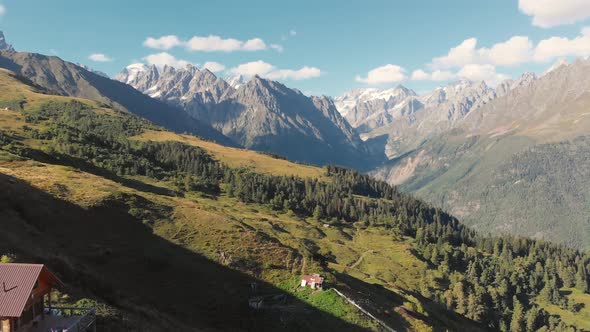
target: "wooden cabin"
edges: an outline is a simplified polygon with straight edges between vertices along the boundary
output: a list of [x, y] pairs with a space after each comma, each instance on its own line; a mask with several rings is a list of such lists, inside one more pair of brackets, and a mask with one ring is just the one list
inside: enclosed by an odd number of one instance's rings
[[26, 331], [40, 320], [44, 319], [44, 303], [46, 298], [50, 301], [49, 295], [52, 288], [64, 286], [60, 280], [43, 265], [37, 264], [24, 264], [0, 263], [0, 281], [2, 288], [0, 291], [0, 332], [7, 332]]
[[304, 275], [302, 278], [301, 283], [301, 287], [305, 287], [308, 286], [313, 289], [323, 289], [323, 286], [324, 278], [319, 275], [320, 274], [313, 274], [311, 275]]
[[[94, 309], [76, 308], [60, 308], [52, 310], [50, 293], [53, 289], [63, 287], [63, 283], [42, 264], [26, 264], [0, 263], [0, 332], [25, 332], [48, 331], [74, 331], [72, 330], [85, 331], [95, 329], [95, 322]], [[66, 315], [68, 309], [70, 314]]]

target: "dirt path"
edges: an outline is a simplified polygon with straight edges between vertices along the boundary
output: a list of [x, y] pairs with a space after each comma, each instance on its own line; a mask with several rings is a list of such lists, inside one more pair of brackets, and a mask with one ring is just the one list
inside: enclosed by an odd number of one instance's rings
[[364, 252], [355, 263], [348, 267], [352, 269], [353, 269], [357, 267], [362, 261], [367, 254], [375, 253], [374, 252], [373, 250], [369, 250], [365, 252]]

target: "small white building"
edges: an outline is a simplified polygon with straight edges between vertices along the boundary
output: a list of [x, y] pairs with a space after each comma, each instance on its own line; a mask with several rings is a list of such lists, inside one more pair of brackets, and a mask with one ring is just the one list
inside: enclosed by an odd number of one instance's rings
[[302, 278], [301, 283], [301, 287], [305, 287], [308, 286], [312, 288], [313, 289], [322, 289], [323, 287], [324, 278], [322, 277], [318, 274], [314, 274], [310, 275], [304, 275]]

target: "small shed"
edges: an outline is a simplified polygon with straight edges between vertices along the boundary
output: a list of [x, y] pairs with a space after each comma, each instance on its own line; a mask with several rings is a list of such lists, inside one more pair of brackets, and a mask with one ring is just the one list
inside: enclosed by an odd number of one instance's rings
[[308, 286], [313, 289], [322, 289], [323, 287], [324, 278], [319, 275], [320, 274], [313, 274], [311, 275], [303, 275], [302, 278], [301, 283], [301, 287], [305, 287]]

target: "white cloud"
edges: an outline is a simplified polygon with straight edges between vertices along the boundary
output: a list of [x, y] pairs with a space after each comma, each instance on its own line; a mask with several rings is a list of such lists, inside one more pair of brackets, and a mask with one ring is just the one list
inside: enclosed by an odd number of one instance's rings
[[476, 52], [477, 38], [470, 38], [465, 40], [459, 45], [455, 47], [450, 49], [447, 55], [439, 57], [434, 58], [432, 61], [431, 67], [436, 68], [443, 69], [463, 66], [463, 65], [471, 63], [477, 62], [476, 56]]
[[149, 37], [144, 41], [143, 45], [150, 48], [164, 50], [168, 50], [175, 47], [181, 46], [190, 51], [215, 52], [218, 51], [224, 52], [245, 51], [256, 51], [269, 49], [266, 44], [261, 38], [254, 38], [244, 41], [232, 38], [223, 38], [217, 35], [201, 36], [194, 36], [188, 40], [183, 40], [175, 35], [168, 35], [157, 38]]
[[270, 64], [260, 60], [242, 64], [229, 70], [231, 74], [237, 75], [252, 76], [257, 75], [275, 80], [300, 80], [321, 76], [321, 70], [315, 67], [305, 66], [297, 70], [289, 69], [281, 69], [277, 68], [271, 64]]
[[531, 60], [533, 53], [533, 43], [525, 36], [515, 36], [506, 41], [495, 44], [490, 48], [477, 48], [477, 38], [472, 38], [466, 39], [460, 44], [452, 49], [444, 56], [434, 58], [430, 66], [435, 69], [445, 69], [465, 66], [468, 64], [487, 64], [507, 66], [520, 64]]
[[100, 53], [93, 53], [95, 54], [91, 54], [88, 58], [93, 61], [100, 62], [108, 62], [113, 61], [113, 59], [104, 54]]
[[296, 36], [297, 34], [296, 30], [292, 29], [289, 31], [289, 34], [292, 36]]
[[259, 38], [254, 38], [244, 42], [233, 38], [224, 39], [218, 36], [211, 35], [206, 37], [200, 37], [196, 36], [190, 39], [186, 44], [187, 49], [191, 51], [200, 51], [209, 52], [220, 51], [224, 52], [243, 51], [257, 51], [266, 49], [267, 47], [263, 40]]
[[477, 64], [469, 64], [462, 67], [456, 75], [461, 78], [466, 79], [473, 81], [484, 81], [488, 84], [492, 86], [496, 85], [502, 81], [509, 78], [507, 75], [501, 74], [496, 72], [495, 66], [488, 64], [481, 65]]
[[166, 52], [160, 52], [162, 53], [152, 54], [147, 56], [143, 59], [150, 65], [155, 65], [158, 67], [162, 67], [165, 65], [171, 66], [177, 68], [181, 68], [192, 63], [186, 60], [178, 59], [174, 56]]
[[224, 39], [218, 36], [211, 35], [207, 37], [200, 37], [196, 36], [191, 38], [186, 44], [187, 49], [193, 51], [203, 51], [208, 52], [217, 51], [230, 52], [239, 50], [243, 47], [243, 42], [232, 38]]
[[411, 75], [411, 79], [421, 81], [419, 80], [438, 81], [446, 81], [455, 78], [456, 76], [453, 72], [447, 71], [436, 70], [431, 73], [428, 73], [421, 69], [413, 71]]
[[0, 16], [3, 16], [6, 12], [6, 7], [2, 4], [0, 4]]
[[571, 39], [560, 37], [552, 37], [539, 42], [535, 49], [534, 57], [536, 61], [541, 62], [549, 61], [556, 58], [570, 56], [577, 56], [577, 57], [590, 55], [590, 27], [586, 27], [582, 29], [581, 33], [578, 37]]
[[389, 83], [393, 83], [402, 81], [406, 79], [405, 71], [402, 67], [392, 64], [388, 64], [383, 66], [370, 70], [364, 78], [358, 75], [356, 76], [355, 80], [364, 83], [374, 85]]
[[254, 51], [263, 50], [267, 48], [267, 47], [265, 43], [262, 39], [258, 38], [248, 40], [244, 43], [243, 44], [242, 49], [246, 51]]
[[495, 65], [508, 66], [520, 64], [528, 61], [532, 58], [533, 48], [533, 43], [525, 36], [515, 36], [504, 42], [495, 44], [489, 49], [483, 48], [478, 51], [479, 56], [483, 63], [490, 63]]
[[567, 24], [571, 24], [585, 19], [590, 17], [590, 1], [586, 0], [519, 0], [519, 9], [525, 14], [533, 17], [532, 25], [540, 27], [547, 28]]
[[173, 35], [166, 35], [168, 36], [163, 36], [159, 38], [154, 38], [150, 37], [145, 40], [143, 44], [145, 46], [151, 48], [164, 50], [168, 50], [174, 47], [179, 46], [184, 44], [177, 36]]
[[284, 50], [283, 46], [278, 44], [272, 44], [271, 43], [270, 48], [275, 50], [280, 53], [282, 53]]
[[202, 67], [202, 68], [207, 69], [212, 72], [217, 72], [221, 71], [225, 69], [225, 67], [223, 64], [216, 62], [211, 61], [209, 62], [205, 62]]
[[321, 76], [321, 70], [318, 68], [305, 66], [297, 70], [287, 69], [281, 69], [269, 72], [266, 76], [271, 79], [283, 79], [300, 80], [317, 77]]
[[251, 76], [258, 75], [263, 76], [276, 68], [272, 65], [260, 60], [256, 61], [245, 63], [231, 69], [230, 70], [231, 73], [237, 75]]

